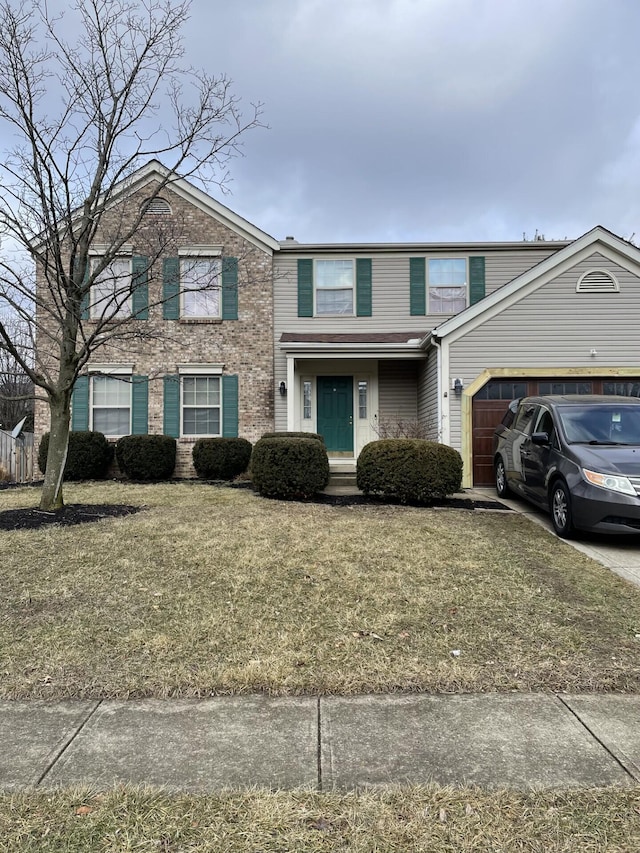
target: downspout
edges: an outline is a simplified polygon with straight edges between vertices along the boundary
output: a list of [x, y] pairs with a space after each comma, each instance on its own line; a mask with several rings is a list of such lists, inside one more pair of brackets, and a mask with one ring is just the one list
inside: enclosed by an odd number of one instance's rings
[[287, 431], [296, 431], [295, 417], [296, 407], [296, 398], [297, 390], [295, 378], [295, 357], [287, 353], [287, 378], [286, 382], [287, 394]]
[[425, 336], [420, 345], [421, 347], [426, 349], [429, 345], [433, 345], [436, 349], [437, 369], [437, 441], [442, 442], [442, 422], [443, 418], [442, 405], [442, 379], [441, 375], [442, 361], [442, 354], [440, 341], [433, 331], [429, 335]]
[[441, 375], [442, 357], [441, 345], [439, 340], [433, 334], [431, 340], [436, 349], [437, 357], [437, 439], [440, 443], [442, 439], [442, 420], [443, 416], [442, 409], [442, 379]]

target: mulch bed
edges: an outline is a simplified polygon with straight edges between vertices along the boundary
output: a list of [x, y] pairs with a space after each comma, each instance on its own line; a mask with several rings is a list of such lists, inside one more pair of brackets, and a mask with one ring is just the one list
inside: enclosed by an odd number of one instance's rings
[[144, 507], [118, 504], [71, 504], [56, 512], [47, 512], [32, 508], [22, 508], [7, 510], [0, 512], [0, 530], [5, 531], [38, 529], [50, 525], [69, 526], [98, 521], [107, 518], [123, 517], [140, 511]]
[[[453, 497], [439, 499], [427, 504], [407, 504], [411, 506], [420, 506], [428, 508], [460, 509], [467, 510], [494, 510], [512, 512], [512, 509], [497, 501], [487, 500], [474, 500], [470, 498], [462, 498]], [[393, 500], [360, 494], [342, 495], [333, 495], [321, 493], [312, 498], [313, 502], [338, 506], [371, 505], [407, 505]]]
[[[144, 509], [144, 507], [118, 504], [71, 504], [56, 512], [47, 512], [32, 508], [22, 508], [0, 511], [0, 531], [25, 530], [34, 530], [50, 525], [70, 526], [130, 515]], [[400, 503], [377, 497], [359, 494], [333, 495], [321, 493], [305, 503], [313, 502], [337, 507], [360, 506], [379, 506]], [[499, 502], [490, 500], [478, 500], [460, 497], [451, 497], [438, 500], [428, 505], [431, 508], [472, 510], [492, 510], [508, 512], [513, 511]], [[241, 481], [230, 485], [235, 488], [253, 488], [250, 481]], [[2, 483], [0, 489], [15, 487], [17, 485]], [[213, 485], [220, 485], [220, 481], [209, 481]]]

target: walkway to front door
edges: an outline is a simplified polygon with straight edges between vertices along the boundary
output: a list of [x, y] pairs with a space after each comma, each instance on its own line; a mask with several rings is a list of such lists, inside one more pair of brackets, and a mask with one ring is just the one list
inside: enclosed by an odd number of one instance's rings
[[317, 432], [323, 436], [327, 450], [331, 454], [352, 454], [354, 449], [353, 428], [353, 377], [340, 376], [336, 377], [317, 377]]

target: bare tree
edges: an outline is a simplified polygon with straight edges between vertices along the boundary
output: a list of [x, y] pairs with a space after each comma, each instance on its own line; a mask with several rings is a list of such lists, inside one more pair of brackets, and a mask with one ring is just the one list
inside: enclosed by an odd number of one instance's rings
[[[72, 391], [78, 375], [98, 348], [144, 334], [123, 306], [132, 296], [135, 282], [119, 273], [117, 260], [126, 244], [144, 230], [145, 205], [113, 222], [114, 212], [130, 177], [146, 162], [160, 158], [166, 167], [146, 201], [152, 205], [177, 175], [225, 185], [227, 164], [247, 130], [260, 125], [260, 105], [252, 105], [250, 116], [244, 118], [227, 78], [184, 67], [181, 31], [189, 12], [188, 0], [77, 0], [66, 13], [55, 16], [47, 3], [0, 0], [0, 127], [18, 142], [13, 149], [0, 153], [0, 224], [5, 236], [4, 245], [29, 258], [31, 270], [8, 253], [0, 262], [0, 310], [35, 324], [39, 344], [33, 358], [27, 358], [13, 339], [10, 328], [0, 320], [0, 349], [13, 358], [46, 399], [50, 412], [50, 442], [40, 508], [51, 510], [63, 507], [62, 478], [67, 454]], [[94, 285], [102, 293], [98, 315], [85, 322], [83, 308]], [[172, 235], [148, 234], [150, 265]], [[92, 258], [90, 250], [98, 236], [102, 244], [99, 259]], [[38, 271], [38, 288], [33, 289], [33, 263]]]
[[[33, 384], [18, 361], [5, 349], [0, 346], [0, 429], [9, 430], [13, 429], [24, 417], [28, 418], [24, 428], [28, 431], [33, 431], [33, 419], [34, 395]], [[12, 340], [24, 359], [28, 361], [33, 348], [30, 337], [31, 329], [27, 324], [18, 322], [15, 318], [5, 318], [4, 324], [10, 331]]]

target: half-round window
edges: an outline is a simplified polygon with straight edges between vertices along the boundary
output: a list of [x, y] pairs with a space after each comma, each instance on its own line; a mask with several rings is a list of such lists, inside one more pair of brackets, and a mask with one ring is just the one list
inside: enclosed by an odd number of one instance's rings
[[609, 272], [605, 270], [598, 269], [591, 270], [583, 274], [579, 280], [576, 287], [576, 292], [596, 293], [619, 292], [619, 285], [617, 279]]

